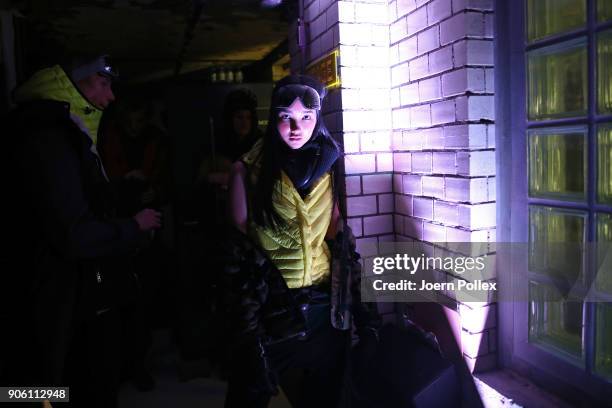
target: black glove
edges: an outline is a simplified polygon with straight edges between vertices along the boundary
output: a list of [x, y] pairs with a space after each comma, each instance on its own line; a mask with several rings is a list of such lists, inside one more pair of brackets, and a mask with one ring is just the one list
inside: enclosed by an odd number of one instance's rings
[[265, 393], [273, 395], [278, 395], [278, 379], [276, 373], [272, 367], [266, 351], [261, 339], [256, 339], [248, 348], [247, 363], [245, 368], [250, 372], [253, 373], [253, 380], [250, 387], [254, 392], [261, 393]]

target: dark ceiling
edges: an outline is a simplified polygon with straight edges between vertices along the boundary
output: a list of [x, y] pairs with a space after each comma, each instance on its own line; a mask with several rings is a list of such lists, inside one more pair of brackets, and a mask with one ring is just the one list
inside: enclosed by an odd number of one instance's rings
[[26, 61], [39, 64], [76, 54], [108, 53], [113, 57], [120, 69], [122, 77], [130, 81], [151, 81], [171, 76], [179, 72], [183, 74], [214, 66], [243, 67], [262, 59], [286, 39], [294, 1], [286, 0], [277, 7], [263, 8], [260, 0], [96, 0], [85, 1], [53, 0], [41, 1], [31, 0], [11, 3], [12, 8], [20, 15], [22, 40]]

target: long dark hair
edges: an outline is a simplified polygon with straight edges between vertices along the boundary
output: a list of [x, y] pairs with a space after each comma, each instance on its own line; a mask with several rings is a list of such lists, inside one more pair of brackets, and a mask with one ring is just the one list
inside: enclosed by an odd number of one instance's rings
[[[277, 129], [277, 112], [275, 104], [277, 94], [280, 88], [292, 84], [306, 85], [316, 90], [322, 102], [325, 95], [325, 89], [320, 82], [311, 77], [304, 75], [290, 75], [280, 80], [276, 85], [272, 93], [272, 105], [270, 109], [267, 128], [264, 138], [260, 171], [253, 197], [253, 219], [258, 225], [275, 229], [286, 224], [274, 208], [272, 199], [275, 183], [281, 179], [281, 162], [280, 157], [285, 154], [287, 148]], [[321, 144], [326, 143], [332, 146], [340, 153], [340, 148], [324, 124], [320, 109], [316, 109], [316, 123], [309, 141], [316, 141]], [[337, 200], [339, 195], [338, 188], [338, 164], [339, 160], [336, 160], [331, 169], [332, 173], [332, 187], [334, 204]]]

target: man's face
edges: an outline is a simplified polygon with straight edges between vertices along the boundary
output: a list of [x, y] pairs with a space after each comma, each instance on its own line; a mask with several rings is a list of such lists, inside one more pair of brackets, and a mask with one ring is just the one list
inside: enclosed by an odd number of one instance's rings
[[146, 109], [139, 109], [129, 113], [126, 119], [125, 130], [128, 136], [135, 138], [139, 136], [144, 128], [147, 120], [146, 113]]
[[104, 110], [115, 98], [111, 88], [112, 81], [109, 77], [96, 73], [95, 73], [77, 82], [77, 86], [87, 100], [98, 108]]
[[252, 115], [250, 111], [245, 109], [241, 109], [243, 110], [238, 110], [233, 113], [232, 118], [234, 132], [240, 137], [246, 137], [251, 131], [253, 125], [252, 122]]

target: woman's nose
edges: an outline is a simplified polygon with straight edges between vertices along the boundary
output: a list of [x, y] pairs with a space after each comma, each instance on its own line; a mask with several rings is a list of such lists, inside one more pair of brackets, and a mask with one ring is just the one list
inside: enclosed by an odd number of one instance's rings
[[299, 128], [299, 126], [296, 120], [292, 119], [291, 118], [290, 123], [291, 130], [298, 130]]

